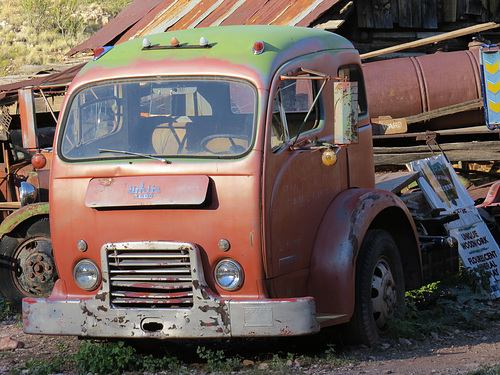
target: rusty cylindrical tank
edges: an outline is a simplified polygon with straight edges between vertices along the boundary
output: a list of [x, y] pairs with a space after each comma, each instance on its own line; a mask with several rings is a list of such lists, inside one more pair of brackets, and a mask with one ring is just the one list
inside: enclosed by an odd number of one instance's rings
[[[466, 51], [443, 52], [415, 57], [401, 58], [365, 63], [364, 71], [369, 111], [371, 118], [389, 115], [393, 118], [402, 118], [480, 98], [482, 98], [479, 59], [479, 48], [472, 48]], [[476, 109], [436, 118], [424, 122], [408, 125], [408, 132], [457, 128], [480, 125], [484, 124], [484, 114], [482, 109]]]

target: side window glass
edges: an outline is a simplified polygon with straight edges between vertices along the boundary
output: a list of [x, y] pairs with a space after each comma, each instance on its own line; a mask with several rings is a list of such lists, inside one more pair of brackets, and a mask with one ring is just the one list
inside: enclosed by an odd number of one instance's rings
[[364, 116], [367, 112], [367, 105], [366, 94], [365, 90], [364, 81], [360, 67], [356, 65], [341, 66], [338, 71], [338, 76], [345, 81], [356, 82], [358, 83], [358, 112], [359, 116]]
[[304, 75], [297, 79], [286, 79], [280, 85], [275, 96], [273, 105], [271, 137], [271, 145], [273, 150], [277, 150], [283, 145], [298, 135], [309, 131], [315, 129], [319, 126], [320, 114], [320, 100], [315, 101], [316, 90], [315, 85], [315, 81], [311, 79], [307, 79], [308, 75]]

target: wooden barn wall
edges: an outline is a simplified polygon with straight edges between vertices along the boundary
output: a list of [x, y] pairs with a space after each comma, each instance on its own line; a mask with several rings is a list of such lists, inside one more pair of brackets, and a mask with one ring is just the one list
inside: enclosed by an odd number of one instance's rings
[[385, 29], [400, 28], [437, 29], [441, 23], [457, 22], [461, 21], [472, 22], [477, 22], [500, 21], [500, 0], [357, 0], [358, 27], [363, 28]]

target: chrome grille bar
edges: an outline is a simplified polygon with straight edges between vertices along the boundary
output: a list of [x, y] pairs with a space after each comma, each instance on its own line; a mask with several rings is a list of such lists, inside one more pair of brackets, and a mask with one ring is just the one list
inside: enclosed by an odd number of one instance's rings
[[144, 248], [140, 248], [141, 243], [133, 243], [126, 246], [117, 246], [117, 244], [105, 245], [105, 251], [109, 276], [110, 300], [112, 307], [126, 308], [131, 307], [152, 308], [159, 306], [166, 308], [189, 308], [193, 306], [193, 281], [191, 271], [190, 250], [178, 243], [154, 243], [155, 247], [148, 242]]

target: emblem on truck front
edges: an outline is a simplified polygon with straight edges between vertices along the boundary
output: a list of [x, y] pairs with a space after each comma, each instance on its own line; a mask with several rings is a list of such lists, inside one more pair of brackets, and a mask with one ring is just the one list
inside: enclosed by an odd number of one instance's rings
[[160, 193], [160, 187], [159, 187], [148, 185], [147, 184], [146, 188], [142, 182], [139, 186], [140, 187], [134, 186], [130, 186], [129, 189], [129, 194], [133, 194], [134, 195], [134, 199], [149, 199], [153, 198], [155, 193]]

